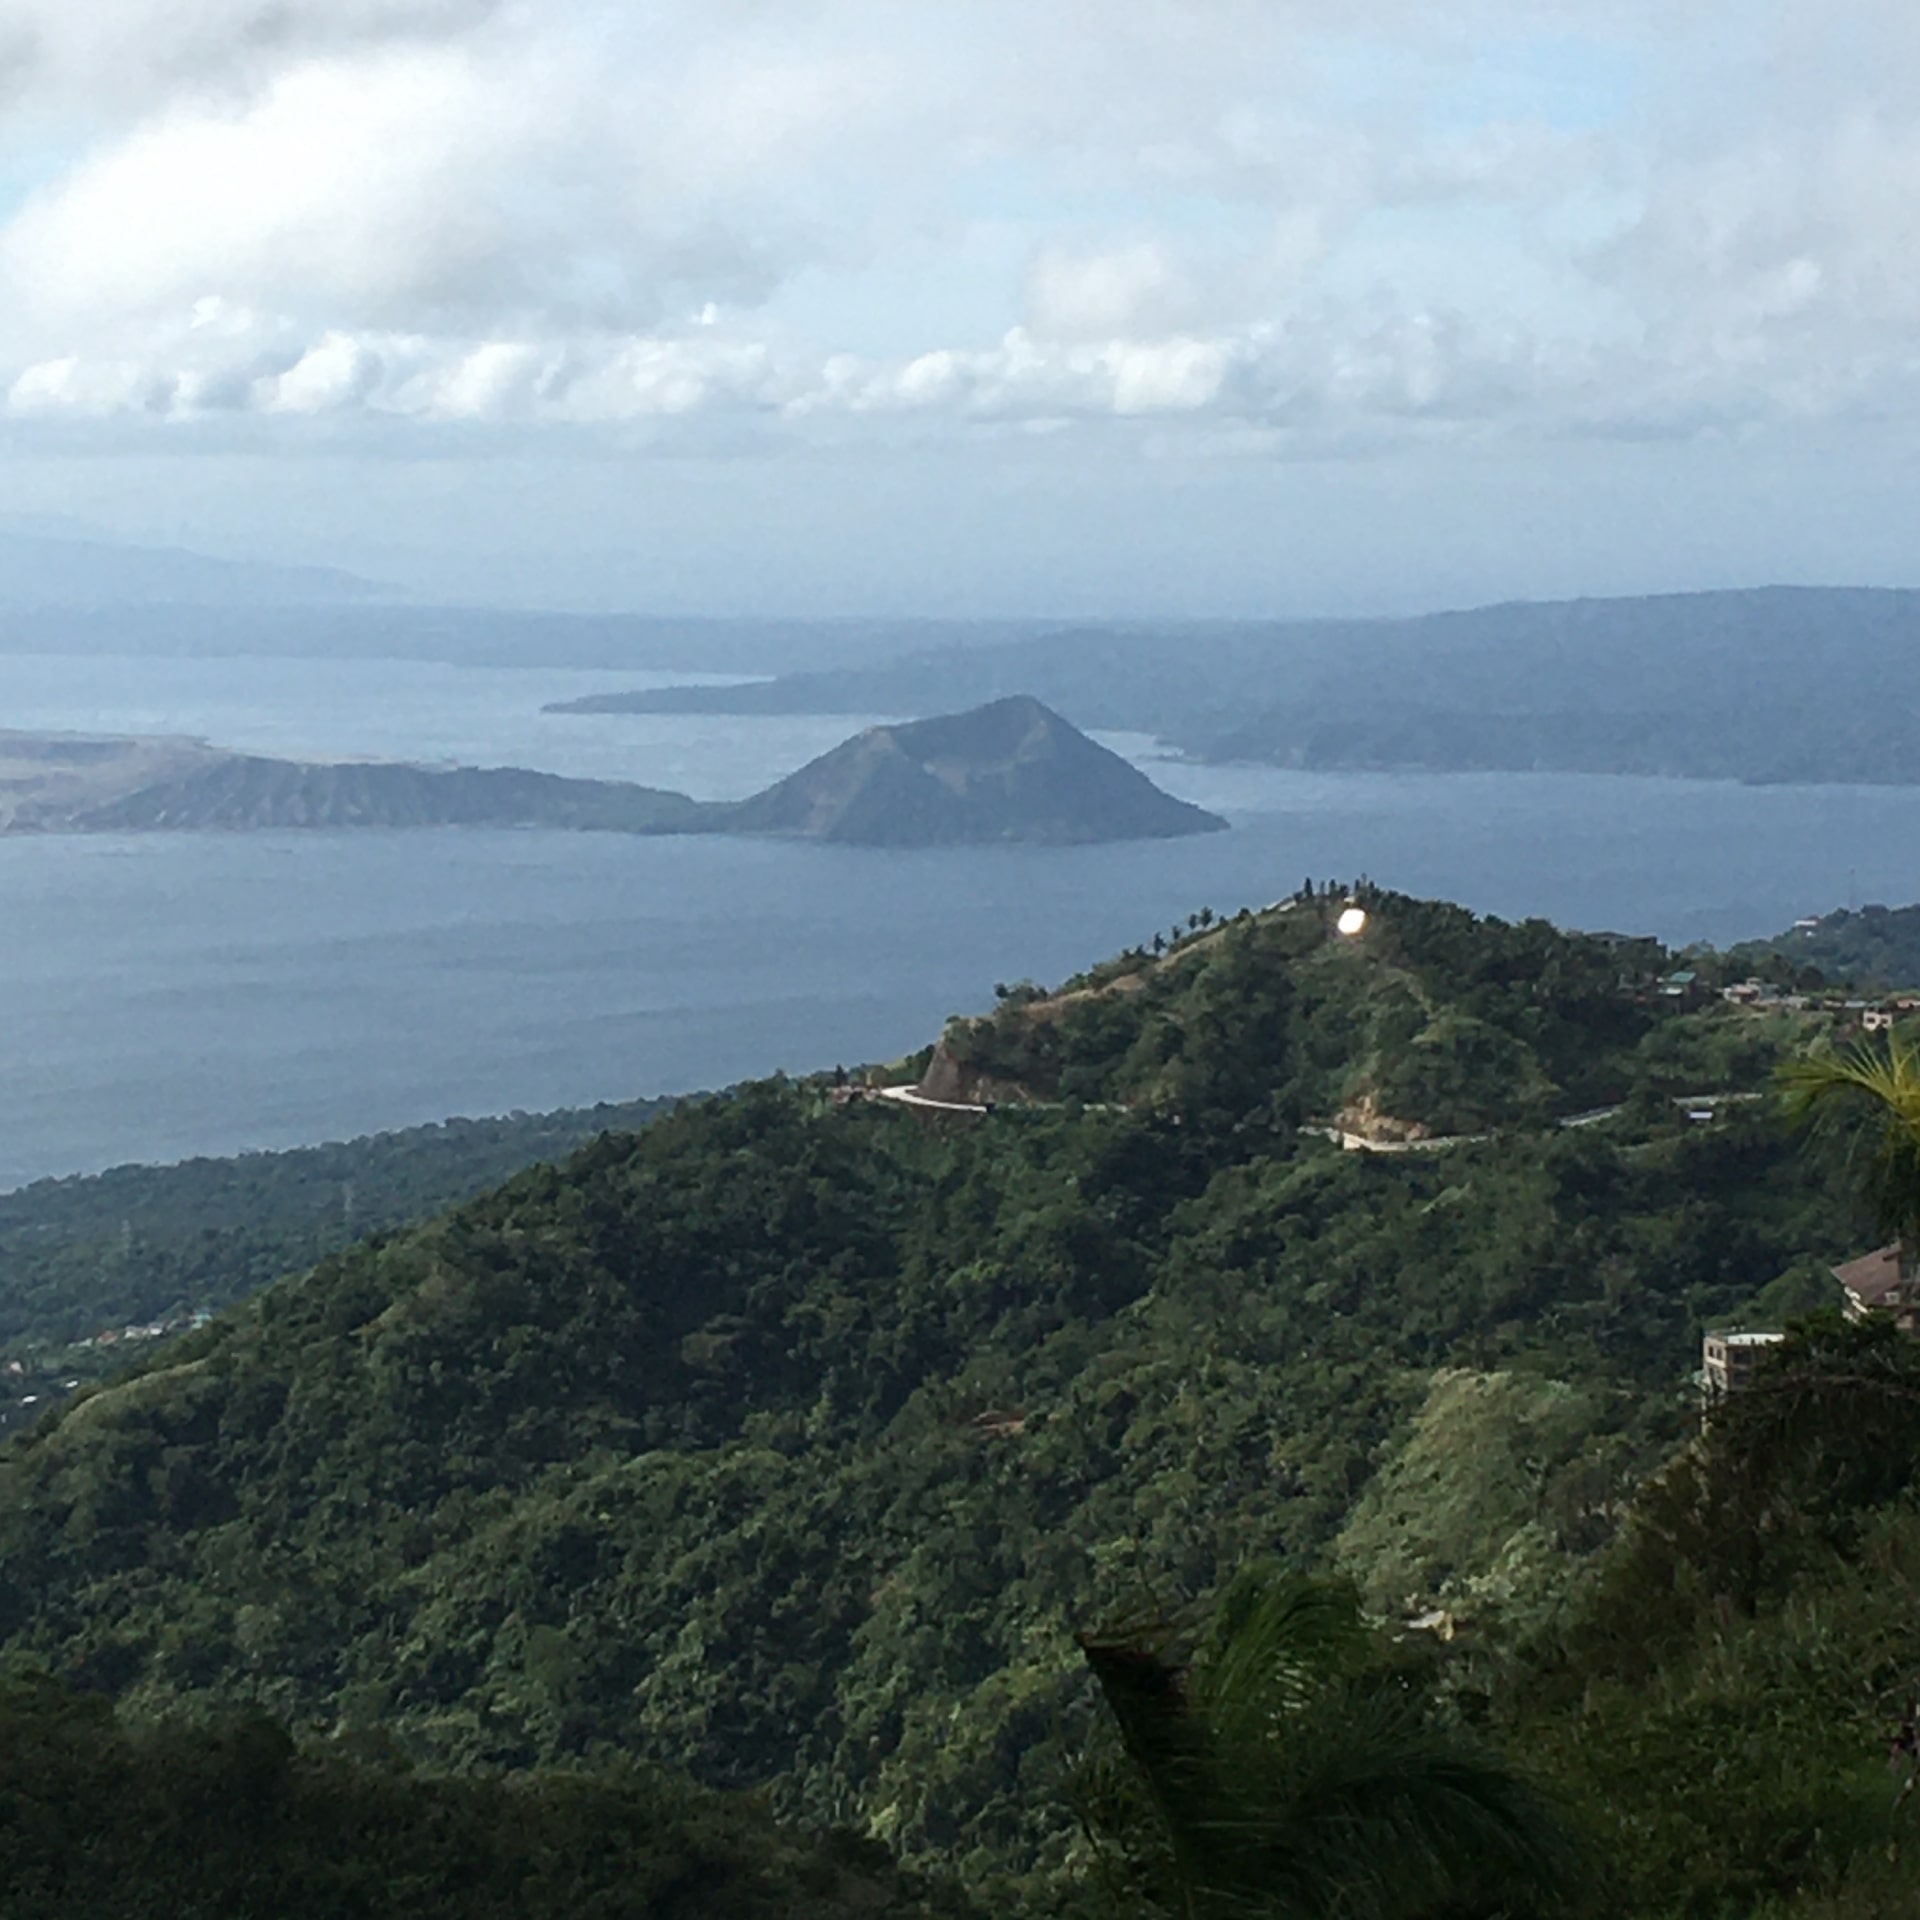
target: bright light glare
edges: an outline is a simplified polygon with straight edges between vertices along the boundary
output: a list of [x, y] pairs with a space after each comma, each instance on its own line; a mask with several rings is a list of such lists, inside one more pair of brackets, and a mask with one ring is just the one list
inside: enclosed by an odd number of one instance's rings
[[1365, 910], [1357, 906], [1348, 906], [1340, 914], [1336, 923], [1337, 930], [1341, 935], [1349, 937], [1357, 936], [1367, 926], [1368, 916]]

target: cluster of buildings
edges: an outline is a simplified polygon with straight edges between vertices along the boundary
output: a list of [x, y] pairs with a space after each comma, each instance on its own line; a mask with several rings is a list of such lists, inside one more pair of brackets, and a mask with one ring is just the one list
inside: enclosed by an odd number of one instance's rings
[[[1920, 1010], [1920, 994], [1897, 994], [1877, 1000], [1844, 993], [1801, 993], [1755, 978], [1720, 988], [1720, 998], [1729, 1004], [1762, 1012], [1821, 1012], [1856, 1022], [1866, 1031], [1890, 1031], [1896, 1020]], [[1683, 973], [1668, 976], [1661, 984], [1661, 993], [1676, 997], [1696, 991], [1696, 976]]]
[[[1920, 1333], [1920, 1264], [1914, 1249], [1895, 1242], [1832, 1268], [1845, 1317], [1856, 1322], [1883, 1316], [1906, 1334]], [[1891, 1033], [1897, 1024], [1920, 1011], [1920, 993], [1896, 993], [1876, 1000], [1843, 991], [1799, 992], [1756, 978], [1720, 987], [1720, 998], [1730, 1005], [1758, 1012], [1816, 1012], [1834, 1016], [1865, 1034]], [[1724, 1331], [1704, 1336], [1700, 1382], [1708, 1401], [1748, 1386], [1770, 1350], [1785, 1337], [1776, 1331]], [[1680, 973], [1660, 982], [1662, 994], [1693, 996], [1701, 991], [1694, 974]], [[1822, 924], [1817, 918], [1798, 921], [1795, 930], [1811, 933]]]
[[[56, 1348], [35, 1348], [24, 1358], [0, 1359], [0, 1434], [36, 1416], [46, 1406], [89, 1383], [108, 1377], [112, 1370], [111, 1351], [121, 1346], [156, 1340], [207, 1324], [214, 1317], [210, 1309], [156, 1321], [108, 1328]], [[96, 1352], [103, 1356], [98, 1360], [83, 1359], [81, 1355]]]
[[75, 1340], [71, 1345], [76, 1349], [106, 1348], [123, 1342], [134, 1342], [161, 1338], [169, 1333], [183, 1329], [190, 1323], [184, 1319], [143, 1324], [130, 1324], [120, 1328], [105, 1329], [96, 1334]]
[[[1905, 1334], [1920, 1333], [1920, 1262], [1913, 1250], [1894, 1242], [1832, 1269], [1846, 1318], [1856, 1322], [1883, 1316]], [[1785, 1336], [1778, 1331], [1722, 1331], [1705, 1334], [1699, 1378], [1703, 1395], [1709, 1402], [1748, 1387], [1768, 1354]]]

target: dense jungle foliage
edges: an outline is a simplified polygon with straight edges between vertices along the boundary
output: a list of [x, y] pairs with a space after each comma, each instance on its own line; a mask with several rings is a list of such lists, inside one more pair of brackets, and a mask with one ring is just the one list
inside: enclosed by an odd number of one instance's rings
[[486, 1119], [464, 1119], [291, 1151], [196, 1159], [169, 1166], [126, 1166], [97, 1175], [43, 1181], [0, 1195], [0, 1352], [66, 1344], [104, 1329], [222, 1307], [361, 1238], [427, 1217], [488, 1188], [529, 1165], [563, 1155], [609, 1129], [636, 1129], [671, 1103], [656, 1100]]
[[762, 1809], [630, 1764], [595, 1775], [548, 1773], [505, 1779], [422, 1777], [377, 1741], [302, 1748], [263, 1714], [232, 1713], [206, 1724], [123, 1725], [100, 1697], [74, 1697], [44, 1683], [0, 1686], [0, 1898], [8, 1915], [58, 1915], [60, 1920], [563, 1920], [831, 1920], [880, 1913], [913, 1920], [967, 1920], [962, 1898], [900, 1875], [883, 1848], [847, 1833], [808, 1839], [774, 1827]]
[[1505, 1661], [1482, 1665], [1500, 1735], [1576, 1794], [1607, 1871], [1604, 1911], [1666, 1916], [1789, 1915], [1805, 1920], [1893, 1920], [1920, 1910], [1920, 1505], [1920, 1344], [1886, 1324], [1851, 1327], [1831, 1313], [1808, 1320], [1754, 1387], [1721, 1403], [1699, 1441], [1681, 1451], [1640, 1495], [1632, 1519], [1571, 1617]]
[[[1661, 996], [1659, 952], [1370, 892], [1362, 936], [1332, 931], [1344, 894], [1226, 923], [949, 1030], [947, 1059], [1035, 1096], [966, 1125], [775, 1079], [682, 1107], [637, 1135], [612, 1134], [423, 1226], [329, 1256], [71, 1403], [0, 1453], [0, 1659], [118, 1699], [131, 1717], [265, 1709], [304, 1736], [383, 1737], [423, 1764], [466, 1771], [641, 1757], [958, 1871], [1003, 1912], [1064, 1884], [1089, 1857], [1067, 1784], [1100, 1710], [1074, 1631], [1120, 1607], [1176, 1607], [1254, 1560], [1345, 1575], [1391, 1632], [1448, 1639], [1437, 1699], [1563, 1780], [1622, 1863], [1624, 1912], [1750, 1912], [1759, 1894], [1824, 1888], [1887, 1827], [1828, 1820], [1827, 1775], [1802, 1792], [1815, 1832], [1779, 1849], [1738, 1809], [1717, 1854], [1687, 1824], [1711, 1812], [1714, 1727], [1757, 1769], [1772, 1699], [1705, 1646], [1733, 1615], [1709, 1598], [1651, 1652], [1665, 1666], [1613, 1681], [1606, 1621], [1631, 1622], [1635, 1579], [1691, 1605], [1722, 1577], [1704, 1539], [1663, 1564], [1622, 1521], [1637, 1485], [1698, 1424], [1690, 1378], [1704, 1326], [1813, 1308], [1830, 1295], [1824, 1264], [1866, 1246], [1839, 1152], [1790, 1139], [1763, 1098], [1701, 1111], [1676, 1095], [1759, 1088], [1810, 1021]], [[1803, 1659], [1788, 1599], [1749, 1618], [1808, 1716], [1841, 1676]], [[1850, 1782], [1875, 1760], [1874, 1698], [1859, 1675], [1819, 1736]], [[1666, 1715], [1705, 1780], [1671, 1817], [1635, 1770]], [[1308, 1129], [1338, 1117], [1391, 1136], [1484, 1133], [1430, 1153], [1345, 1153]]]

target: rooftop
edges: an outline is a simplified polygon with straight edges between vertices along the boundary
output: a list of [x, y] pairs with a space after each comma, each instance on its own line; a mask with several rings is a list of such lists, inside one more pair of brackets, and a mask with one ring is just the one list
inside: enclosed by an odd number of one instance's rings
[[1914, 1268], [1897, 1242], [1877, 1249], [1833, 1269], [1834, 1275], [1854, 1306], [1862, 1311], [1893, 1303], [1915, 1280]]

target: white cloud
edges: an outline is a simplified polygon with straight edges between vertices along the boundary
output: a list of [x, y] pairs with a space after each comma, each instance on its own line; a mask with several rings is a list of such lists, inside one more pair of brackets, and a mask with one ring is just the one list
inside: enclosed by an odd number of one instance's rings
[[505, 0], [0, 0], [0, 81], [12, 81], [12, 116], [39, 120], [76, 106], [89, 120], [104, 113], [136, 111], [189, 93], [203, 96], [258, 82], [290, 62], [398, 42], [443, 43], [478, 29], [503, 11]]
[[[1914, 401], [1920, 313], [1920, 30], [1892, 0], [1861, 0], [1844, 37], [1814, 0], [1784, 0], [1738, 67], [1714, 66], [1738, 0], [1468, 0], [1444, 10], [1393, 0], [979, 0], [664, 0], [642, 12], [591, 0], [0, 0], [0, 49], [12, 49], [18, 175], [42, 182], [0, 216], [0, 381], [16, 418], [192, 420], [250, 410], [297, 441], [303, 419], [371, 417], [521, 430], [756, 416], [782, 432], [971, 431], [1007, 423], [1139, 418], [1314, 444], [1374, 435], [1714, 432]], [[877, 272], [938, 287], [964, 263], [977, 281], [963, 315], [927, 299], [895, 324], [899, 351], [848, 350], [875, 332], [855, 303]]]
[[1052, 245], [1042, 250], [1029, 272], [1026, 298], [1031, 325], [1039, 332], [1050, 337], [1108, 339], [1158, 335], [1176, 330], [1192, 313], [1195, 293], [1162, 244], [1143, 240], [1121, 249], [1083, 253]]
[[1820, 318], [1853, 330], [1910, 327], [1920, 319], [1920, 123], [1892, 127], [1875, 118], [1851, 116], [1812, 135], [1746, 143], [1670, 171], [1656, 182], [1641, 216], [1611, 251], [1605, 264], [1630, 283], [1637, 299], [1649, 309], [1714, 327], [1758, 331], [1803, 325]]
[[254, 405], [267, 413], [321, 414], [364, 402], [380, 386], [385, 362], [369, 344], [340, 334], [328, 334], [282, 374], [263, 377], [255, 384]]
[[483, 202], [463, 207], [456, 186], [488, 175], [487, 122], [494, 103], [459, 56], [427, 52], [386, 56], [374, 62], [311, 62], [288, 71], [258, 102], [231, 116], [185, 107], [144, 125], [27, 205], [0, 239], [0, 271], [50, 318], [84, 319], [194, 308], [204, 301], [300, 307], [320, 298], [351, 318], [400, 306], [445, 304], [486, 249], [490, 217]]

